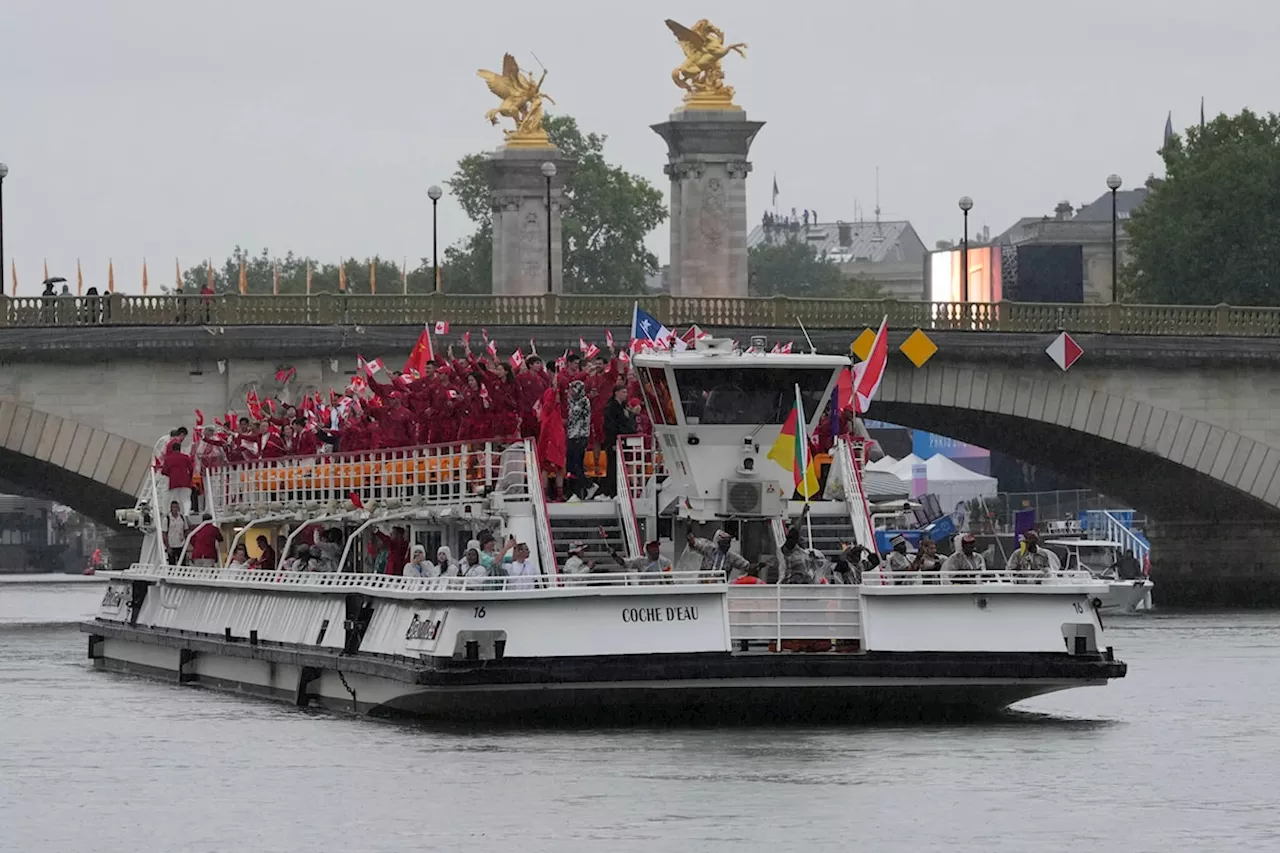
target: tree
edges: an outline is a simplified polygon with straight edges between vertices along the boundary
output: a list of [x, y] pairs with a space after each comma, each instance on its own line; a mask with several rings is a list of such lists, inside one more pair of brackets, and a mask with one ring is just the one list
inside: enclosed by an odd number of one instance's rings
[[1149, 195], [1128, 221], [1129, 257], [1122, 280], [1126, 297], [1139, 302], [1195, 304], [1280, 305], [1280, 115], [1259, 116], [1246, 109], [1235, 117], [1221, 116], [1203, 127], [1190, 127], [1185, 138], [1174, 136], [1160, 151], [1166, 167], [1166, 178], [1148, 181]]
[[[562, 203], [563, 267], [565, 290], [572, 293], [634, 293], [642, 290], [646, 277], [658, 271], [658, 259], [644, 247], [644, 238], [668, 217], [661, 192], [644, 178], [607, 163], [602, 154], [606, 136], [594, 133], [584, 134], [571, 116], [548, 116], [543, 122], [551, 140], [574, 165], [565, 183]], [[492, 251], [489, 175], [484, 154], [464, 156], [448, 184], [466, 214], [477, 226], [477, 232], [446, 250], [446, 289], [453, 292], [489, 292], [491, 285]]]
[[748, 289], [751, 296], [833, 297], [871, 299], [882, 298], [879, 285], [872, 281], [858, 277], [844, 278], [838, 265], [826, 257], [818, 255], [814, 249], [800, 240], [788, 239], [778, 243], [764, 243], [751, 248], [748, 255]]

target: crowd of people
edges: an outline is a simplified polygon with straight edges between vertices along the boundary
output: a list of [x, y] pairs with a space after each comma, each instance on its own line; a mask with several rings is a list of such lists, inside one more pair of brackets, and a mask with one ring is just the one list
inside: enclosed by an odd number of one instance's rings
[[[651, 425], [640, 399], [641, 389], [627, 358], [610, 348], [606, 359], [595, 346], [563, 355], [549, 365], [537, 354], [501, 360], [492, 344], [477, 355], [465, 338], [459, 355], [451, 344], [446, 355], [422, 362], [421, 370], [389, 371], [378, 362], [365, 363], [342, 394], [331, 392], [327, 400], [315, 393], [293, 404], [275, 399], [261, 400], [251, 391], [246, 402], [247, 416], [232, 412], [205, 424], [202, 413], [196, 412], [196, 432], [187, 451], [188, 429], [175, 429], [156, 464], [181, 502], [185, 515], [191, 512], [191, 489], [198, 489], [204, 472], [224, 465], [254, 460], [393, 449], [435, 444], [497, 442], [533, 439], [552, 486], [551, 500], [580, 500], [615, 493], [616, 438], [622, 435], [651, 433]], [[600, 464], [587, 466], [594, 454], [600, 454]]]

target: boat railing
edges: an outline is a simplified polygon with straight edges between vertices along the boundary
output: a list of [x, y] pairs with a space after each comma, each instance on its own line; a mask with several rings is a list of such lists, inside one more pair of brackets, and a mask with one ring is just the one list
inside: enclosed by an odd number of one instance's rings
[[865, 440], [859, 437], [839, 438], [834, 447], [838, 472], [841, 478], [847, 510], [858, 542], [874, 554], [878, 552], [872, 515], [863, 484], [867, 449]]
[[552, 576], [447, 577], [431, 578], [365, 573], [307, 572], [267, 569], [205, 567], [134, 563], [126, 574], [135, 577], [160, 580], [316, 590], [425, 592], [486, 592], [542, 589], [552, 591], [569, 588], [692, 585], [722, 585], [726, 582], [723, 573], [697, 571], [663, 572], [615, 572]]
[[[638, 440], [640, 451], [644, 453], [644, 436], [619, 436], [616, 441], [615, 457], [618, 461], [615, 471], [608, 472], [609, 476], [615, 477], [618, 511], [621, 522], [625, 543], [629, 556], [636, 556], [642, 552], [639, 531], [639, 524], [635, 508], [635, 499], [636, 495], [633, 485], [632, 467], [625, 462], [627, 452], [634, 447]], [[643, 482], [639, 490], [643, 493]]]
[[1111, 509], [1109, 510], [1089, 510], [1084, 513], [1084, 527], [1088, 537], [1121, 543], [1125, 550], [1131, 551], [1140, 564], [1144, 564], [1150, 552], [1150, 545], [1147, 539], [1135, 530], [1128, 521], [1135, 516], [1134, 509]]
[[536, 446], [532, 440], [526, 438], [522, 443], [522, 456], [525, 467], [524, 474], [526, 487], [533, 507], [536, 538], [540, 557], [540, 564], [550, 567], [549, 575], [554, 577], [558, 574], [553, 535], [550, 524], [550, 517], [545, 494], [544, 477], [537, 455]]
[[410, 448], [257, 460], [220, 466], [204, 472], [206, 495], [216, 515], [241, 517], [252, 514], [254, 507], [294, 505], [301, 509], [343, 505], [358, 508], [376, 502], [380, 504], [451, 505], [479, 500], [493, 490], [502, 477], [502, 445], [487, 441], [423, 446]]
[[1049, 572], [990, 570], [968, 573], [956, 573], [937, 571], [904, 571], [894, 572], [877, 568], [863, 572], [862, 581], [863, 586], [904, 586], [1001, 585], [1005, 586], [1034, 584], [1039, 585], [1073, 585], [1093, 583], [1095, 579], [1089, 572], [1080, 570], [1054, 570]]
[[618, 465], [624, 475], [628, 493], [634, 498], [643, 496], [647, 484], [654, 478], [664, 473], [662, 459], [651, 436], [635, 434], [619, 436], [617, 453]]
[[839, 585], [732, 584], [728, 588], [728, 610], [731, 641], [739, 648], [754, 643], [771, 643], [774, 650], [782, 649], [787, 640], [846, 642], [861, 641], [861, 615], [860, 592], [859, 587]]

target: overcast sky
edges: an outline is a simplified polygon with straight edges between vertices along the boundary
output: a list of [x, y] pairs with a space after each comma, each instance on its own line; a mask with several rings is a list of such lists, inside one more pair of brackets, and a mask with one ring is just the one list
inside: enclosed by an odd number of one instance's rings
[[[927, 244], [959, 235], [958, 196], [974, 197], [973, 224], [1001, 231], [1020, 216], [1046, 214], [1063, 198], [1077, 205], [1105, 192], [1105, 175], [1118, 171], [1130, 187], [1161, 167], [1156, 152], [1169, 109], [1176, 129], [1196, 121], [1202, 94], [1209, 113], [1276, 109], [1278, 72], [1272, 40], [1280, 29], [1280, 4], [1263, 0], [1081, 0], [1052, 4], [1007, 0], [899, 0], [895, 2], [715, 0], [660, 5], [602, 0], [449, 3], [441, 0], [231, 0], [202, 4], [156, 0], [3, 0], [0, 24], [0, 160], [11, 168], [4, 185], [6, 293], [9, 258], [17, 259], [21, 294], [37, 293], [42, 261], [74, 282], [76, 257], [84, 261], [86, 284], [105, 285], [107, 259], [114, 257], [118, 289], [137, 290], [142, 257], [149, 259], [152, 285], [170, 282], [175, 256], [187, 267], [207, 256], [223, 259], [235, 244], [335, 259], [377, 253], [397, 260], [431, 255], [429, 184], [444, 183], [459, 156], [500, 145], [502, 135], [481, 117], [496, 102], [475, 71], [500, 68], [504, 50], [534, 69], [533, 52], [551, 69], [544, 89], [587, 129], [608, 134], [607, 157], [666, 189], [664, 142], [648, 128], [680, 104], [669, 74], [682, 55], [662, 20], [710, 17], [731, 40], [749, 43], [748, 59], [727, 58], [726, 73], [749, 117], [767, 122], [753, 148], [748, 194], [752, 222], [770, 205], [770, 182], [776, 172], [782, 210], [814, 208], [824, 221], [855, 218], [855, 199], [870, 218], [879, 166], [882, 217], [911, 220]], [[440, 206], [442, 246], [467, 234], [471, 225], [447, 196]], [[649, 241], [666, 260], [665, 225]]]

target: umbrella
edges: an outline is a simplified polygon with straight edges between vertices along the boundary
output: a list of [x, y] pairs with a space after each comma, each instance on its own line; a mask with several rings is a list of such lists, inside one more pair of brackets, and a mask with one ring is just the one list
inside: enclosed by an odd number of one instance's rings
[[67, 282], [67, 278], [59, 277], [54, 276], [44, 280], [43, 284], [47, 285]]

